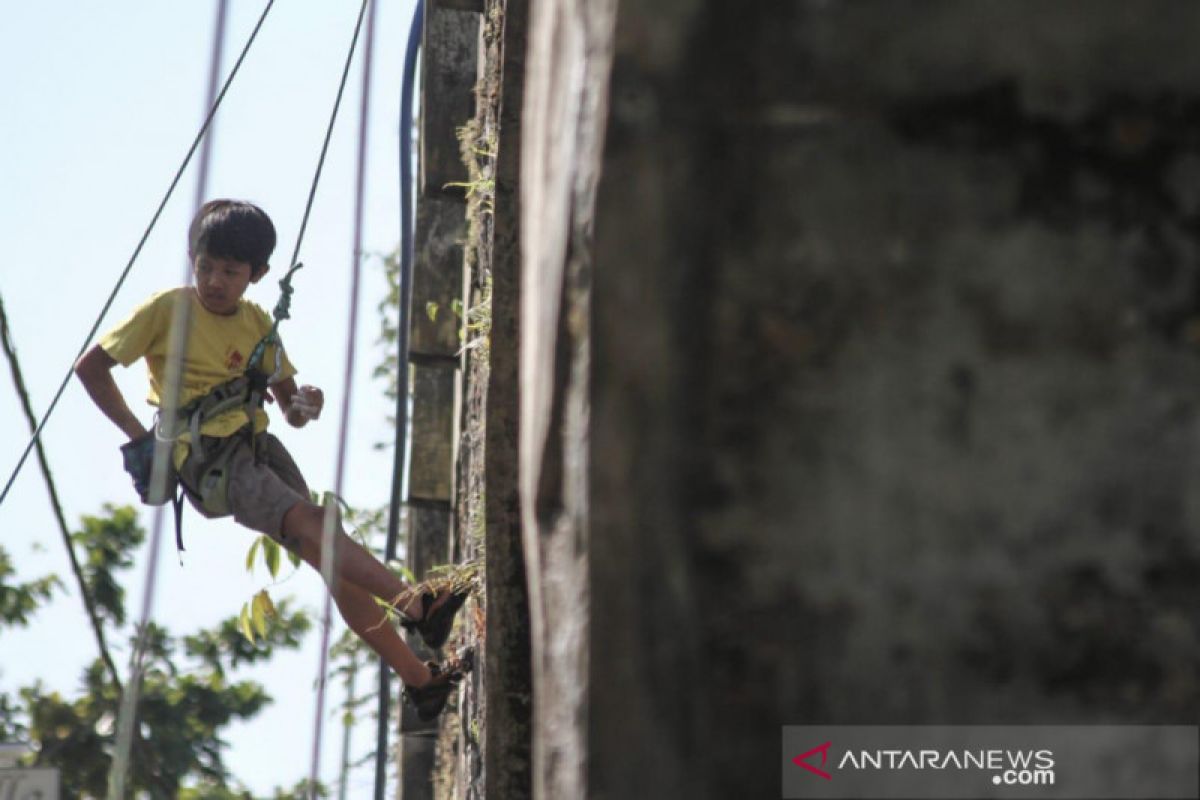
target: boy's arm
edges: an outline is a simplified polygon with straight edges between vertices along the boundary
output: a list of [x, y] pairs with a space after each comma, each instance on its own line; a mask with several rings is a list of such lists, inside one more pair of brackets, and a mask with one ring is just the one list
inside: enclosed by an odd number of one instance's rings
[[103, 413], [132, 440], [147, 434], [147, 430], [131, 411], [111, 374], [111, 370], [118, 362], [114, 359], [99, 345], [94, 345], [76, 363], [74, 369], [90, 397]]
[[298, 388], [294, 378], [290, 377], [271, 385], [270, 389], [273, 396], [278, 401], [288, 423], [297, 428], [303, 427], [309, 421], [319, 417], [323, 406], [323, 393], [319, 388], [305, 385]]

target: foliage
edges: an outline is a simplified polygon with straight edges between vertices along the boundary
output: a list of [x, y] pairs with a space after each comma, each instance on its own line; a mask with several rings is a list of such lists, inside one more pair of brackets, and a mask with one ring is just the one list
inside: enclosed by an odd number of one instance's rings
[[[25, 626], [29, 621], [29, 617], [36, 609], [41, 601], [49, 600], [55, 587], [61, 588], [61, 583], [56, 576], [47, 576], [25, 583], [12, 585], [7, 582], [16, 572], [6, 551], [0, 546], [0, 623]], [[0, 722], [4, 719], [0, 709]]]
[[[178, 796], [179, 800], [256, 800], [249, 792], [232, 790], [223, 786], [203, 784], [196, 787], [182, 789]], [[312, 797], [328, 797], [329, 793], [327, 788], [319, 782], [315, 785], [315, 790], [310, 790], [310, 782], [306, 779], [299, 782], [293, 787], [289, 789], [277, 788], [268, 800], [308, 800]]]
[[[279, 618], [279, 614], [267, 588], [263, 588], [242, 606], [237, 622], [239, 631], [252, 646], [257, 636], [262, 637], [267, 636], [269, 626]], [[300, 567], [301, 559], [297, 553], [286, 550], [271, 537], [260, 535], [252, 544], [248, 551], [245, 563], [247, 571], [253, 573], [256, 556], [261, 555], [262, 561], [273, 581], [281, 582], [278, 578], [281, 562], [281, 555], [286, 552], [294, 571]]]
[[28, 737], [27, 727], [22, 723], [23, 716], [21, 707], [15, 704], [9, 696], [0, 693], [0, 741], [10, 742], [17, 741], [26, 741]]
[[107, 504], [103, 507], [107, 515], [101, 517], [83, 516], [83, 529], [72, 534], [71, 539], [77, 548], [82, 548], [86, 554], [82, 564], [85, 585], [101, 619], [119, 626], [125, 623], [124, 589], [115, 578], [115, 573], [132, 565], [133, 554], [145, 538], [145, 532], [138, 524], [135, 510], [131, 506], [117, 507]]
[[224, 675], [226, 668], [235, 669], [244, 664], [250, 664], [269, 659], [276, 648], [296, 649], [311, 626], [311, 622], [305, 613], [292, 611], [289, 601], [283, 599], [276, 608], [273, 624], [267, 626], [264, 634], [253, 640], [244, 635], [240, 617], [230, 617], [214, 628], [184, 637], [185, 651], [215, 673]]
[[[312, 623], [282, 601], [277, 610], [277, 622], [253, 644], [240, 635], [237, 617], [224, 620], [214, 627], [177, 638], [160, 625], [148, 625], [138, 716], [128, 778], [131, 794], [146, 793], [151, 797], [240, 798], [250, 797], [234, 784], [222, 760], [222, 731], [235, 721], [251, 719], [271, 701], [264, 687], [252, 681], [231, 680], [230, 676], [239, 666], [269, 659], [278, 648], [296, 648]], [[36, 683], [22, 688], [14, 696], [0, 692], [0, 738], [31, 741], [35, 752], [28, 759], [33, 765], [59, 768], [63, 797], [104, 797], [106, 792], [122, 691], [98, 657], [85, 667], [78, 696], [69, 697]], [[132, 564], [134, 552], [145, 537], [133, 508], [105, 506], [105, 516], [83, 517], [82, 528], [71, 536], [82, 550], [86, 585], [93, 593], [104, 626], [116, 632], [130, 632], [119, 625], [126, 618], [125, 597], [118, 574]], [[302, 787], [276, 791], [276, 798], [302, 797]], [[25, 619], [5, 617], [6, 624], [23, 624]], [[0, 579], [12, 571], [0, 570]]]
[[468, 310], [465, 325], [465, 335], [467, 339], [459, 353], [470, 350], [478, 350], [478, 355], [486, 363], [489, 357], [491, 326], [492, 328], [492, 277], [489, 271], [485, 276], [481, 292], [477, 302]]

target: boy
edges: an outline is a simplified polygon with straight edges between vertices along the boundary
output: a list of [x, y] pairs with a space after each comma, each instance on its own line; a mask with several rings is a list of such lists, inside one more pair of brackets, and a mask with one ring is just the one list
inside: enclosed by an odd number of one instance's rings
[[[159, 436], [176, 439], [173, 462], [191, 504], [205, 517], [232, 515], [239, 524], [270, 536], [320, 572], [324, 509], [310, 502], [307, 484], [286, 449], [267, 429], [267, 416], [260, 405], [243, 405], [245, 383], [229, 383], [240, 379], [256, 346], [271, 329], [273, 321], [260, 307], [242, 298], [245, 290], [265, 275], [277, 239], [272, 222], [258, 206], [242, 201], [212, 200], [199, 210], [189, 229], [189, 253], [196, 285], [158, 292], [99, 340], [74, 366], [92, 401], [131, 439], [122, 449], [138, 490], [145, 501], [155, 437], [130, 410], [110, 371], [145, 357], [150, 377], [149, 403], [158, 407], [166, 391], [167, 341], [177, 300], [192, 306], [179, 402], [181, 423], [178, 430], [163, 432], [156, 420]], [[425, 720], [437, 716], [469, 663], [423, 664], [387, 621], [372, 595], [393, 605], [435, 650], [443, 644], [466, 593], [418, 594], [336, 526], [333, 585], [328, 587], [346, 623], [388, 663], [406, 685], [405, 693]], [[296, 385], [295, 369], [280, 348], [269, 346], [263, 359], [264, 372], [275, 366], [268, 388], [288, 423], [299, 429], [320, 416], [324, 397], [317, 387]], [[202, 406], [225, 390], [237, 397], [218, 408]]]

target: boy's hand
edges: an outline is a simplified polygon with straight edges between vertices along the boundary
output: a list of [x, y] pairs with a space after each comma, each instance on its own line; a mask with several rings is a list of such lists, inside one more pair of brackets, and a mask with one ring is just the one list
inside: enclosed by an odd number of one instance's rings
[[317, 387], [307, 385], [299, 387], [291, 399], [287, 413], [288, 422], [294, 426], [301, 427], [309, 421], [318, 419], [323, 408], [324, 400], [322, 391]]
[[155, 439], [152, 434], [148, 433], [127, 443], [120, 448], [122, 455], [124, 468], [130, 474], [139, 497], [143, 503], [147, 502], [155, 444]]

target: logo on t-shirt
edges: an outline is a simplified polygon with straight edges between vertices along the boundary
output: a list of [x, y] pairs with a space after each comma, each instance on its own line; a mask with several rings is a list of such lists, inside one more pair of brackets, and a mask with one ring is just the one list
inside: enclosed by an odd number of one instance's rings
[[235, 347], [231, 346], [227, 349], [226, 356], [226, 368], [232, 371], [242, 369], [244, 361], [244, 356]]

